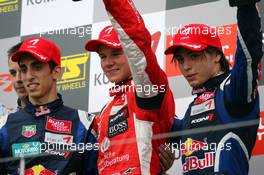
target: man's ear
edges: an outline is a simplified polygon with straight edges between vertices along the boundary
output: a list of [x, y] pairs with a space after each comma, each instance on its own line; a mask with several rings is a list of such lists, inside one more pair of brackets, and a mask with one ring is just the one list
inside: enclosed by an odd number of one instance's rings
[[56, 66], [53, 70], [53, 76], [54, 80], [58, 81], [59, 80], [61, 79], [62, 75], [62, 70], [60, 66]]
[[221, 59], [222, 55], [218, 53], [216, 53], [215, 58], [214, 58], [216, 63], [219, 63]]

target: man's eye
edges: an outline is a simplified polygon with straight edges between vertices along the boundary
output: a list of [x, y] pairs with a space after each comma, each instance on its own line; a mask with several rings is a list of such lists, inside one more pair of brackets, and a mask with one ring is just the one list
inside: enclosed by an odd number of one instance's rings
[[176, 59], [179, 63], [183, 63], [184, 60], [183, 57], [176, 57]]
[[21, 66], [20, 70], [22, 73], [26, 73], [26, 68], [22, 67]]
[[104, 55], [99, 55], [100, 58], [103, 59], [107, 56]]
[[14, 70], [10, 70], [10, 74], [14, 77], [15, 77], [17, 72]]
[[113, 53], [113, 56], [117, 56], [121, 55], [121, 53]]
[[201, 53], [192, 53], [194, 54], [190, 54], [189, 56], [191, 59], [195, 59], [200, 57], [201, 55]]
[[42, 67], [42, 65], [40, 64], [36, 64], [32, 67], [36, 70], [40, 70]]

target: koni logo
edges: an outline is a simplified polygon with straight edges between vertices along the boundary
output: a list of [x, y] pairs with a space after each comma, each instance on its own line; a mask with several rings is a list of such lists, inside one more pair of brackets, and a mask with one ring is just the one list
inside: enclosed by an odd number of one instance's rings
[[[222, 47], [223, 51], [231, 66], [233, 66], [236, 49], [236, 40], [237, 32], [236, 34], [237, 28], [237, 24], [229, 24], [231, 25], [221, 26], [219, 26], [219, 28], [221, 27], [223, 32], [224, 31], [230, 31], [230, 33], [225, 33], [219, 34], [220, 39], [222, 44]], [[172, 62], [172, 55], [167, 55], [165, 61], [165, 71], [168, 77], [178, 76], [182, 75], [177, 64], [173, 63]], [[173, 40], [173, 36], [171, 35], [167, 35], [166, 40], [166, 48], [167, 48], [172, 44]]]
[[18, 0], [0, 0], [0, 13], [4, 13], [17, 11], [18, 9]]
[[54, 2], [57, 0], [27, 0], [27, 4], [28, 6], [31, 5], [39, 5], [41, 4]]
[[80, 53], [82, 54], [78, 54], [67, 56], [62, 57], [61, 65], [63, 73], [62, 78], [61, 80], [57, 82], [57, 87], [59, 91], [62, 90], [62, 91], [76, 89], [85, 88], [87, 85], [86, 80], [87, 76], [87, 62], [89, 58], [89, 55], [86, 53]]

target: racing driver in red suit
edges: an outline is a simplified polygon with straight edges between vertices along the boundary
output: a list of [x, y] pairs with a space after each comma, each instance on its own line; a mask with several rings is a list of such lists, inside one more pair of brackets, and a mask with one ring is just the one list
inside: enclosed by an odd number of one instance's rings
[[98, 160], [97, 162], [99, 174], [115, 175], [124, 174], [131, 174], [156, 175], [161, 173], [162, 169], [159, 158], [159, 146], [165, 142], [165, 139], [152, 139], [156, 134], [165, 133], [171, 130], [173, 122], [175, 110], [174, 98], [168, 84], [167, 76], [159, 66], [155, 55], [151, 46], [151, 36], [145, 26], [142, 18], [134, 6], [132, 0], [104, 0], [105, 7], [108, 12], [113, 26], [107, 26], [100, 32], [98, 40], [90, 40], [86, 45], [86, 50], [96, 52], [99, 54], [102, 69], [107, 77], [116, 86], [110, 89], [110, 95], [112, 99], [102, 110], [95, 120], [93, 127], [100, 146]]

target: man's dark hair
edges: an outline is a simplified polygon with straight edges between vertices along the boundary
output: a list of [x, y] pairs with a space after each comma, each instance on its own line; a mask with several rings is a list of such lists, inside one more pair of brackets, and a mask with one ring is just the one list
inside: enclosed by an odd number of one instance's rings
[[[207, 48], [202, 51], [204, 51], [210, 54], [216, 54], [221, 55], [220, 61], [221, 71], [226, 72], [230, 71], [230, 67], [228, 66], [230, 66], [227, 59], [222, 51], [222, 50], [219, 49], [215, 47], [209, 46]], [[176, 56], [172, 56], [174, 57], [172, 58], [171, 63], [175, 63], [177, 64], [175, 57]], [[175, 55], [175, 52], [176, 54], [179, 48], [180, 50], [180, 47], [179, 47], [175, 49], [174, 55]]]
[[220, 62], [221, 69], [223, 72], [227, 72], [231, 69], [230, 68], [229, 66], [230, 66], [227, 59], [222, 51], [215, 47], [208, 46], [204, 51], [205, 51], [210, 54], [217, 54], [221, 55]]
[[8, 56], [8, 61], [10, 59], [13, 54], [17, 51], [18, 51], [22, 44], [22, 42], [20, 42], [10, 48], [9, 49], [7, 52]]
[[48, 62], [51, 72], [53, 69], [54, 71], [54, 69], [57, 65], [55, 62], [51, 61]]
[[[49, 66], [50, 70], [51, 71], [55, 70], [53, 69], [58, 65], [54, 62], [52, 61], [48, 61], [50, 62], [47, 62]], [[32, 54], [28, 53], [22, 53], [24, 54], [20, 55], [18, 62], [19, 66], [20, 64], [20, 60], [25, 57], [30, 56], [34, 57]]]

